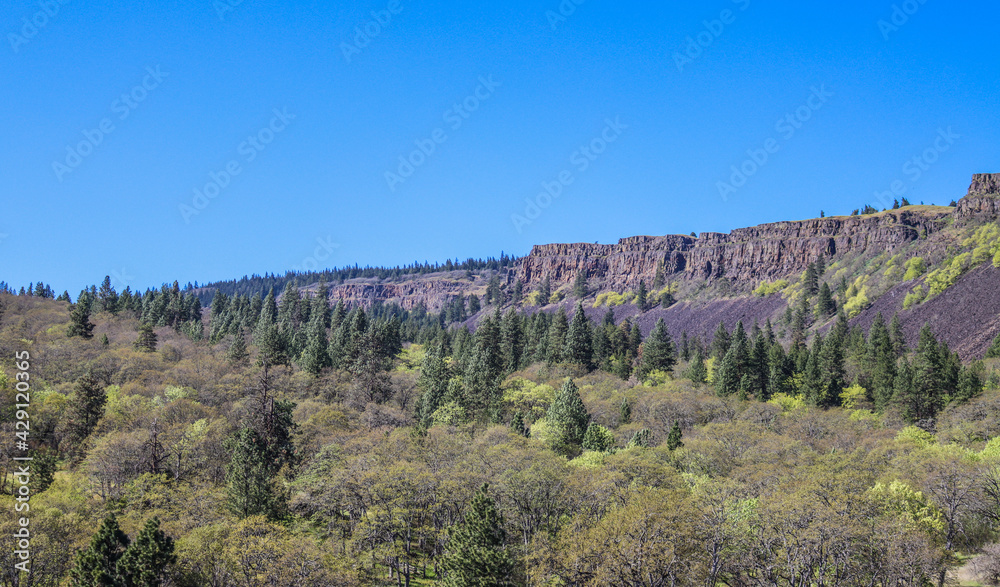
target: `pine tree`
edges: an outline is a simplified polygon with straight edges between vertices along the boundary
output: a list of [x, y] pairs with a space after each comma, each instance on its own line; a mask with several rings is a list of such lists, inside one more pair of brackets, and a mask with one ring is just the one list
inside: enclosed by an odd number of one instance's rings
[[636, 305], [640, 311], [640, 312], [646, 310], [647, 298], [648, 294], [644, 280], [640, 280], [639, 285], [636, 294]]
[[632, 408], [627, 398], [623, 398], [621, 405], [620, 403], [619, 412], [620, 424], [626, 424], [631, 423], [632, 413]]
[[325, 368], [332, 366], [332, 361], [328, 351], [329, 343], [324, 322], [323, 314], [314, 314], [310, 320], [308, 327], [307, 341], [301, 357], [301, 363], [304, 370], [313, 375], [317, 375]]
[[273, 465], [269, 461], [264, 441], [256, 431], [248, 427], [243, 427], [229, 439], [227, 449], [233, 454], [227, 467], [226, 478], [228, 489], [228, 508], [233, 514], [243, 518], [255, 515], [264, 515], [272, 519], [279, 519], [285, 512], [285, 497], [275, 484]]
[[878, 312], [873, 322], [869, 332], [866, 357], [870, 374], [870, 387], [872, 399], [877, 409], [881, 412], [888, 406], [892, 399], [896, 374], [896, 364], [897, 356], [882, 314]]
[[448, 541], [441, 565], [444, 572], [443, 584], [447, 587], [489, 587], [507, 585], [514, 569], [514, 560], [507, 547], [507, 539], [503, 518], [489, 494], [489, 484], [484, 484], [473, 497], [471, 506], [461, 520], [448, 529]]
[[525, 339], [521, 316], [512, 308], [507, 311], [502, 320], [500, 332], [504, 369], [505, 373], [511, 373], [520, 368], [525, 346]]
[[1000, 334], [998, 334], [993, 340], [990, 346], [985, 354], [985, 358], [995, 358], [1000, 357]]
[[682, 440], [682, 432], [678, 421], [675, 421], [668, 435], [666, 444], [669, 451], [673, 451], [684, 446]]
[[582, 270], [578, 272], [574, 281], [573, 290], [573, 295], [579, 299], [585, 298], [588, 294], [587, 279], [586, 272]]
[[474, 315], [478, 313], [482, 308], [479, 297], [474, 294], [470, 294], [468, 301], [468, 311], [469, 315]]
[[687, 371], [686, 370], [685, 376], [693, 382], [696, 383], [705, 383], [707, 380], [707, 368], [700, 348], [695, 346], [694, 356]]
[[525, 423], [523, 415], [521, 411], [516, 411], [512, 419], [510, 426], [511, 430], [515, 433], [526, 438], [530, 437], [530, 433], [529, 429]]
[[809, 297], [817, 294], [818, 290], [818, 278], [817, 269], [814, 263], [810, 263], [807, 267], [803, 280], [804, 290]]
[[558, 430], [560, 444], [564, 446], [579, 445], [582, 441], [583, 436], [590, 421], [590, 416], [579, 394], [579, 390], [571, 379], [567, 379], [550, 405], [547, 415], [550, 424]]
[[905, 414], [914, 421], [922, 419], [934, 417], [943, 406], [942, 358], [937, 341], [930, 329], [929, 325], [925, 323], [920, 332], [918, 345], [912, 366], [913, 370], [912, 396]]
[[591, 324], [582, 307], [582, 303], [578, 302], [574, 316], [568, 328], [563, 356], [564, 360], [584, 366], [588, 371], [592, 369], [593, 347]]
[[105, 406], [107, 399], [105, 390], [99, 379], [91, 373], [87, 373], [76, 381], [73, 398], [68, 407], [70, 438], [69, 446], [73, 447], [78, 451], [83, 451], [82, 443], [93, 430], [104, 413]]
[[147, 521], [143, 529], [125, 551], [117, 563], [118, 574], [122, 579], [122, 587], [160, 587], [163, 583], [167, 567], [175, 562], [177, 558], [174, 554], [174, 541], [161, 530], [159, 519], [155, 517]]
[[817, 300], [816, 307], [817, 316], [821, 319], [828, 317], [836, 311], [836, 307], [833, 299], [832, 292], [827, 282], [824, 281], [820, 287]]
[[588, 426], [581, 443], [583, 450], [601, 452], [608, 452], [614, 450], [615, 438], [608, 429], [595, 423], [591, 422]]
[[110, 277], [106, 275], [98, 293], [98, 302], [100, 310], [116, 315], [119, 309], [118, 301], [119, 297], [111, 283]]
[[905, 339], [898, 313], [893, 315], [890, 323], [889, 330], [894, 352], [897, 357], [902, 356], [907, 350]]
[[244, 336], [242, 332], [238, 332], [233, 337], [233, 341], [228, 350], [227, 351], [226, 357], [229, 362], [233, 364], [244, 364], [249, 357], [249, 353]]
[[550, 281], [547, 274], [540, 284], [538, 289], [539, 297], [539, 305], [544, 305], [548, 304], [551, 296], [551, 288]]
[[818, 278], [822, 277], [826, 271], [825, 256], [821, 253], [815, 262], [815, 269], [817, 277]]
[[75, 564], [70, 572], [71, 584], [75, 587], [117, 587], [121, 585], [118, 569], [118, 563], [129, 545], [129, 538], [120, 528], [114, 515], [110, 515], [104, 519], [101, 526], [92, 538], [89, 547], [76, 555]]
[[106, 348], [109, 347], [110, 343], [109, 339], [106, 333], [102, 333], [102, 335], [100, 341], [101, 345]]
[[561, 307], [553, 319], [548, 331], [547, 338], [548, 355], [547, 360], [548, 364], [561, 363], [565, 358], [566, 336], [569, 328], [568, 319], [564, 308]]
[[643, 428], [636, 431], [627, 444], [627, 448], [636, 447], [649, 448], [652, 444], [652, 432], [647, 428]]
[[450, 376], [450, 371], [444, 359], [444, 344], [442, 338], [427, 351], [423, 360], [417, 384], [422, 393], [417, 403], [415, 415], [418, 420], [425, 428], [431, 426], [433, 413], [444, 403], [444, 399], [447, 393]]
[[519, 277], [515, 282], [513, 287], [512, 296], [512, 302], [515, 304], [520, 304], [523, 298], [523, 283]]
[[728, 350], [731, 344], [731, 337], [723, 322], [720, 322], [718, 327], [714, 333], [711, 345], [712, 356], [717, 363], [721, 362]]
[[959, 403], [964, 403], [981, 394], [983, 390], [983, 381], [980, 374], [983, 370], [983, 365], [981, 361], [978, 361], [970, 366], [963, 366], [960, 371], [954, 400]]
[[770, 345], [768, 352], [768, 368], [767, 387], [764, 396], [759, 399], [766, 401], [778, 393], [786, 393], [788, 385], [787, 383], [790, 375], [790, 370], [786, 353], [780, 344], [774, 343]]
[[653, 282], [651, 287], [655, 290], [662, 288], [665, 282], [664, 269], [663, 262], [662, 260], [657, 263], [657, 267]]
[[640, 378], [644, 378], [655, 369], [666, 372], [671, 372], [677, 360], [675, 346], [662, 318], [660, 318], [643, 345], [642, 359], [639, 371]]
[[150, 324], [140, 324], [138, 332], [139, 336], [132, 346], [140, 352], [155, 352], [157, 345], [157, 336]]
[[824, 407], [840, 405], [840, 395], [844, 387], [846, 387], [843, 348], [843, 335], [837, 329], [833, 329], [823, 342], [820, 357], [820, 368], [822, 376], [820, 389], [814, 400], [817, 405]]
[[691, 358], [690, 343], [688, 337], [686, 329], [682, 334], [679, 353], [680, 359], [685, 362], [689, 362]]
[[70, 317], [71, 323], [67, 331], [68, 337], [80, 336], [81, 338], [88, 339], [92, 338], [95, 325], [90, 320], [90, 314], [91, 312], [89, 295], [81, 295], [78, 299], [76, 304], [71, 306]]

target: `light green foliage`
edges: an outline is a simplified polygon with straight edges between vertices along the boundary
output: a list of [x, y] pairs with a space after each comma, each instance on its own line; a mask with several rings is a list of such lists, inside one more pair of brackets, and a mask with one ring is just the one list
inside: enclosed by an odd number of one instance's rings
[[854, 384], [844, 389], [840, 396], [842, 408], [850, 409], [854, 409], [860, 401], [863, 401], [867, 393], [866, 389], [856, 384]]
[[878, 504], [887, 516], [904, 520], [910, 525], [929, 533], [938, 533], [944, 528], [945, 522], [941, 513], [921, 492], [900, 481], [896, 480], [887, 484], [876, 483], [869, 492], [877, 505]]
[[447, 402], [434, 411], [431, 418], [434, 426], [457, 426], [467, 422], [466, 413], [463, 407], [456, 402]]
[[167, 385], [164, 390], [164, 395], [169, 403], [177, 400], [195, 396], [196, 392], [191, 388], [171, 385]]
[[782, 279], [772, 282], [761, 282], [753, 292], [755, 296], [764, 297], [778, 293], [779, 293], [786, 289], [789, 285], [789, 281]]
[[926, 297], [926, 292], [922, 284], [917, 284], [910, 293], [905, 296], [903, 304], [903, 310], [908, 309], [913, 306], [922, 302]]
[[657, 387], [662, 386], [671, 380], [671, 374], [665, 371], [656, 369], [649, 372], [644, 379], [643, 385], [649, 387]]
[[426, 349], [425, 345], [415, 344], [411, 344], [404, 347], [401, 352], [397, 357], [396, 365], [394, 370], [398, 372], [419, 373], [420, 368], [426, 354]]
[[979, 454], [980, 459], [984, 462], [993, 463], [1000, 463], [1000, 436], [990, 439]]
[[590, 423], [583, 438], [582, 445], [583, 449], [588, 451], [607, 452], [611, 451], [614, 447], [615, 443], [614, 435], [606, 428], [600, 425], [594, 423]]
[[844, 303], [843, 308], [849, 317], [854, 317], [870, 305], [866, 283], [868, 276], [864, 275], [857, 278], [847, 291], [848, 300]]
[[964, 247], [972, 249], [972, 258], [971, 262], [973, 266], [977, 265], [988, 260], [992, 261], [994, 266], [998, 266], [997, 261], [1000, 256], [1000, 227], [995, 223], [990, 223], [982, 226], [971, 236], [965, 239], [962, 244]]
[[921, 257], [913, 257], [904, 263], [905, 273], [902, 280], [907, 281], [918, 278], [926, 272], [926, 265], [924, 259]]
[[593, 304], [593, 307], [607, 306], [612, 307], [625, 304], [626, 302], [626, 297], [622, 294], [612, 291], [609, 291], [598, 294]]
[[548, 304], [555, 304], [561, 302], [565, 297], [565, 292], [561, 291], [556, 291], [551, 294], [548, 300]]
[[570, 465], [577, 467], [593, 469], [602, 469], [608, 456], [608, 452], [598, 451], [586, 450], [578, 456], [568, 461]]
[[503, 399], [504, 403], [510, 407], [512, 411], [520, 411], [528, 415], [531, 421], [537, 421], [544, 416], [555, 395], [555, 388], [543, 383], [539, 384], [527, 379], [519, 377], [514, 377], [505, 382], [502, 387]]
[[916, 426], [911, 425], [901, 429], [895, 438], [897, 442], [913, 444], [922, 448], [930, 446], [936, 443], [936, 437], [932, 434]]
[[541, 298], [541, 293], [537, 291], [532, 291], [526, 296], [525, 301], [525, 305], [530, 306], [536, 306], [543, 305]]
[[959, 277], [971, 268], [972, 253], [962, 253], [947, 261], [939, 268], [928, 274], [925, 282], [929, 287], [928, 298], [936, 296], [955, 283]]
[[783, 393], [777, 393], [770, 398], [767, 403], [775, 405], [780, 407], [783, 413], [790, 412], [805, 406], [805, 401], [801, 395], [795, 395], [795, 396]]

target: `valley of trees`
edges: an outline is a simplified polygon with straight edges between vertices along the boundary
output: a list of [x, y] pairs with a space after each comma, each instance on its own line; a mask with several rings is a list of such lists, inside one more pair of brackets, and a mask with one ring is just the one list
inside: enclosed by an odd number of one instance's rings
[[[927, 327], [908, 349], [897, 316], [878, 317], [867, 332], [848, 324], [839, 288], [820, 282], [814, 266], [803, 297], [774, 323], [721, 325], [709, 340], [657, 323], [645, 338], [634, 320], [588, 319], [581, 302], [549, 312], [517, 306], [526, 293], [496, 282], [483, 300], [457, 297], [439, 314], [379, 304], [366, 308], [330, 304], [322, 281], [309, 295], [291, 278], [265, 295], [221, 290], [207, 304], [177, 283], [142, 293], [115, 291], [110, 282], [56, 300], [50, 287], [0, 288], [0, 420], [9, 440], [0, 451], [0, 493], [11, 513], [14, 508], [16, 352], [30, 352], [31, 573], [15, 571], [16, 518], [0, 518], [0, 586], [131, 586], [510, 585], [743, 586], [997, 584], [1000, 574], [1000, 340], [983, 360], [965, 364]], [[480, 319], [472, 332], [461, 323], [478, 312]], [[578, 298], [588, 294], [583, 278], [573, 286]]]

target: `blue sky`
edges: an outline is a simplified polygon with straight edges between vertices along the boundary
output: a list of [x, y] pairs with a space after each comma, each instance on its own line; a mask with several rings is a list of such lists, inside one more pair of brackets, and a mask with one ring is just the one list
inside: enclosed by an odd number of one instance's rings
[[895, 184], [911, 201], [943, 204], [963, 194], [972, 173], [1000, 171], [1000, 67], [994, 30], [1000, 11], [995, 3], [897, 2], [781, 3], [752, 0], [676, 3], [581, 1], [448, 2], [369, 0], [354, 3], [211, 0], [147, 3], [9, 0], [0, 24], [6, 43], [0, 50], [1, 143], [0, 279], [19, 286], [41, 279], [73, 294], [110, 273], [121, 286], [143, 289], [169, 281], [206, 281], [318, 266], [383, 265], [529, 252], [532, 243], [611, 242], [628, 235], [720, 231], [767, 222], [849, 212]]

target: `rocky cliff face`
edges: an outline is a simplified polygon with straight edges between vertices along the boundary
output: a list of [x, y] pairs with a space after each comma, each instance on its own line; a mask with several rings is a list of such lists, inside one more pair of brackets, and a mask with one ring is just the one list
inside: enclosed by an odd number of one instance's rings
[[[733, 230], [729, 233], [702, 233], [697, 237], [681, 235], [627, 237], [614, 244], [537, 244], [515, 269], [500, 276], [509, 285], [519, 278], [528, 292], [548, 277], [553, 287], [572, 283], [579, 271], [585, 272], [593, 287], [621, 292], [635, 289], [641, 279], [650, 287], [661, 265], [667, 280], [712, 281], [725, 277], [736, 291], [748, 291], [761, 282], [796, 276], [821, 255], [831, 259], [839, 256], [894, 251], [915, 240], [942, 230], [951, 222], [994, 220], [1000, 216], [1000, 174], [978, 174], [973, 176], [968, 194], [959, 201], [956, 208], [916, 206], [863, 216], [841, 216], [807, 220], [780, 222]], [[433, 313], [458, 294], [483, 293], [488, 276], [478, 276], [470, 280], [462, 271], [409, 277], [399, 281], [356, 280], [331, 287], [331, 299], [368, 306], [375, 301], [395, 302], [408, 310], [422, 304]]]
[[967, 195], [960, 200], [955, 211], [956, 220], [963, 221], [982, 219], [991, 219], [1000, 216], [1000, 174], [975, 174], [973, 178]]
[[636, 288], [640, 279], [652, 284], [658, 265], [662, 263], [666, 279], [712, 279], [727, 277], [736, 287], [745, 287], [799, 273], [822, 254], [828, 259], [839, 254], [855, 253], [867, 250], [892, 251], [916, 239], [941, 229], [950, 213], [945, 211], [903, 209], [865, 216], [834, 217], [801, 221], [773, 223], [735, 230], [729, 233], [702, 233], [698, 238], [676, 235], [657, 237], [629, 237], [613, 245], [579, 244], [536, 245], [522, 263], [517, 275], [527, 286], [533, 286], [548, 276], [553, 285], [572, 282], [579, 271], [586, 271], [588, 277], [603, 281], [603, 288], [619, 290]]

